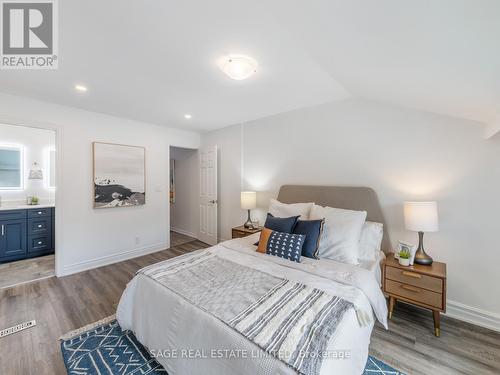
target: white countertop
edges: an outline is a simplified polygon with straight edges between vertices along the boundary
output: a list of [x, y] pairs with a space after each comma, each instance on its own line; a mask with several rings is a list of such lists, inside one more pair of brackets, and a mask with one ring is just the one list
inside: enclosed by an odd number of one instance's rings
[[6, 202], [0, 206], [0, 211], [11, 210], [29, 209], [46, 208], [55, 207], [55, 203], [43, 204], [34, 205], [18, 204], [10, 204]]

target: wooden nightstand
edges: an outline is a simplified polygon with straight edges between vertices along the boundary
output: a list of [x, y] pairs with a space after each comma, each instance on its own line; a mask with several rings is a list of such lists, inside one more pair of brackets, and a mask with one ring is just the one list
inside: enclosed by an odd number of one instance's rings
[[232, 239], [245, 237], [250, 235], [261, 231], [262, 229], [262, 227], [260, 227], [256, 229], [249, 229], [245, 228], [242, 224], [242, 226], [240, 226], [232, 228]]
[[395, 303], [399, 300], [415, 305], [432, 310], [434, 321], [434, 332], [436, 336], [440, 337], [440, 312], [446, 312], [446, 263], [434, 262], [429, 266], [415, 264], [409, 267], [401, 266], [393, 254], [387, 256], [383, 269], [383, 291], [389, 298], [389, 319], [391, 319]]

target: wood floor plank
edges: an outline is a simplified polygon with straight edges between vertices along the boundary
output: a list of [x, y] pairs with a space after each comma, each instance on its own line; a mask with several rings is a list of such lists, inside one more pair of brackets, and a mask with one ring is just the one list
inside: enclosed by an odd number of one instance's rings
[[6, 263], [0, 263], [0, 289], [36, 280], [55, 276], [55, 263], [54, 254], [45, 256]]
[[370, 354], [409, 374], [423, 375], [432, 374], [482, 374], [487, 375], [500, 374], [500, 333], [476, 326], [447, 317], [442, 317], [441, 328], [441, 337], [434, 337], [432, 317], [429, 311], [413, 306], [398, 302], [393, 318], [389, 323], [389, 330], [387, 331], [378, 324], [373, 331], [370, 347]]
[[[185, 236], [172, 233], [172, 248], [145, 256], [61, 278], [51, 278], [0, 290], [0, 327], [5, 328], [28, 320], [37, 319], [37, 326], [10, 336], [0, 339], [0, 375], [48, 374], [53, 375], [66, 374], [58, 340], [61, 335], [115, 313], [117, 304], [126, 285], [138, 269], [148, 265], [206, 247], [204, 243]], [[432, 318], [430, 312], [398, 302], [388, 332], [379, 325], [373, 330], [369, 353], [408, 374], [500, 374], [500, 333], [444, 317], [441, 324], [442, 334], [440, 338], [434, 337]]]

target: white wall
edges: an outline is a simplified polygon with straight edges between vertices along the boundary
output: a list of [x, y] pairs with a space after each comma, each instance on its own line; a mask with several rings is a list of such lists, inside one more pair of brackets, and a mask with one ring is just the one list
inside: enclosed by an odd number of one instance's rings
[[197, 238], [199, 231], [199, 205], [198, 201], [199, 189], [199, 158], [197, 150], [174, 147], [170, 147], [170, 159], [175, 159], [175, 203], [170, 205], [170, 211], [171, 229], [178, 232]]
[[[51, 130], [37, 129], [28, 127], [4, 125], [0, 123], [0, 145], [5, 144], [11, 144], [23, 146], [24, 164], [23, 168], [24, 178], [24, 185], [22, 190], [0, 190], [0, 195], [4, 204], [8, 204], [8, 201], [18, 202], [25, 201], [27, 195], [34, 195], [38, 197], [41, 203], [50, 203], [54, 201], [55, 197], [55, 189], [48, 187], [48, 149], [55, 149], [55, 132]], [[28, 177], [33, 162], [37, 162], [43, 173], [44, 180], [29, 180]]]
[[[199, 146], [199, 134], [144, 123], [8, 95], [0, 94], [0, 123], [11, 123], [47, 127], [57, 129], [58, 169], [58, 187], [56, 199], [56, 272], [60, 275], [74, 272], [169, 247], [169, 202], [168, 198], [169, 174], [169, 145], [195, 148]], [[146, 206], [128, 207], [96, 210], [92, 208], [92, 141], [99, 141], [144, 146], [146, 150]]]
[[498, 225], [500, 174], [500, 140], [483, 140], [483, 128], [479, 124], [428, 113], [360, 100], [346, 100], [277, 115], [242, 125], [234, 126], [203, 136], [202, 144], [220, 144], [220, 228], [223, 238], [229, 236], [230, 227], [244, 222], [245, 214], [239, 207], [239, 183], [243, 176], [242, 188], [259, 191], [259, 204], [263, 209], [253, 214], [263, 219], [269, 196], [275, 197], [281, 184], [344, 185], [373, 187], [378, 194], [386, 217], [392, 241], [403, 240], [417, 243], [417, 234], [404, 230], [402, 204], [406, 200], [438, 200], [441, 231], [425, 235], [426, 250], [437, 260], [446, 262], [448, 266], [448, 310], [452, 315], [500, 330], [500, 299], [492, 293], [492, 288], [500, 282], [498, 267]]

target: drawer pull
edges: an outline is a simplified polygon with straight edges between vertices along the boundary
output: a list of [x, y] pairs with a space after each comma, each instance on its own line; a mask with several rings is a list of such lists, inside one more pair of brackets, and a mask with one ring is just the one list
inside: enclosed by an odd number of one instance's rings
[[38, 212], [36, 213], [40, 215], [44, 213], [42, 211], [38, 211]]
[[422, 277], [423, 276], [417, 273], [406, 271], [402, 271], [402, 275], [415, 278], [421, 279]]
[[401, 288], [412, 292], [419, 293], [422, 291], [418, 288], [407, 285], [401, 285]]
[[38, 245], [41, 245], [42, 243], [42, 241], [38, 241]]
[[39, 223], [38, 228], [42, 228], [43, 226], [44, 225], [40, 224]]

